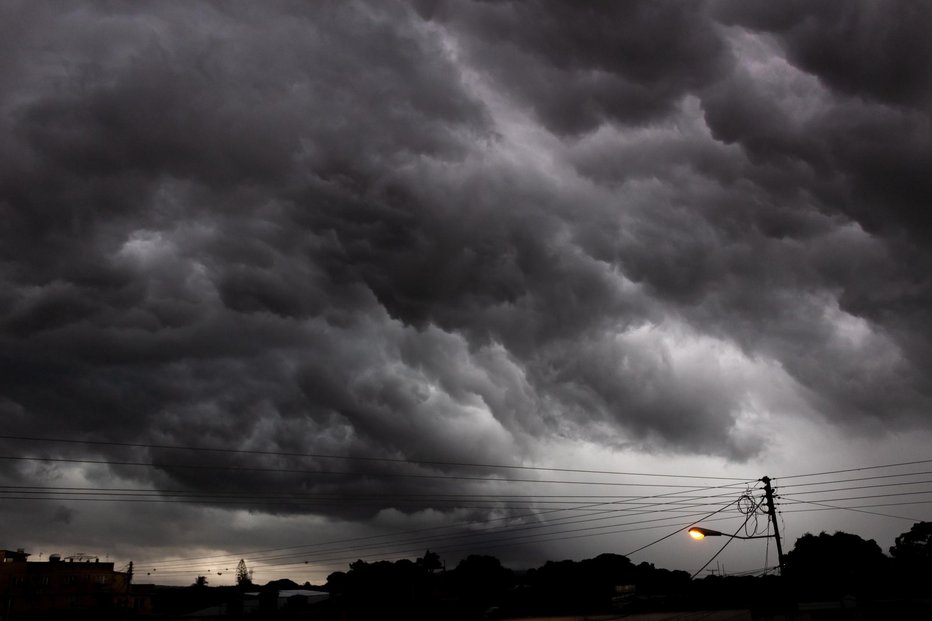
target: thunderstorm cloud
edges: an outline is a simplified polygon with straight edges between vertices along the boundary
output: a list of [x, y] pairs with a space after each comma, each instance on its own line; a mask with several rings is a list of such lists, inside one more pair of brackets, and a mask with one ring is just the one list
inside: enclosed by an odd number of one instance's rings
[[[276, 487], [337, 494], [377, 491], [400, 494], [444, 489], [444, 479], [368, 478], [363, 473], [476, 474], [453, 463], [548, 463], [554, 445], [593, 445], [611, 451], [710, 457], [734, 464], [757, 458], [772, 427], [794, 418], [814, 419], [841, 438], [930, 430], [932, 406], [932, 71], [932, 4], [911, 2], [620, 2], [419, 0], [410, 2], [5, 3], [0, 32], [0, 416], [4, 435], [112, 442], [120, 445], [35, 445], [0, 439], [6, 455], [191, 464], [192, 457], [157, 445], [447, 462], [404, 470], [396, 463], [218, 453], [209, 462], [252, 470], [87, 465], [81, 476], [99, 486], [114, 479], [159, 489], [238, 492]], [[9, 460], [0, 465], [5, 483], [71, 479], [66, 463]], [[320, 506], [313, 514], [359, 522], [393, 506]], [[49, 503], [40, 519], [74, 529], [84, 511]], [[360, 475], [313, 476], [333, 469]], [[158, 539], [162, 525], [139, 536]]]

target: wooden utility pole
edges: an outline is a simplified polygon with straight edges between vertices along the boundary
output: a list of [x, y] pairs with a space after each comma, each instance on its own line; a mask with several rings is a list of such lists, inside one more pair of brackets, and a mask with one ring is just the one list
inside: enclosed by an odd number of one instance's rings
[[784, 574], [785, 565], [785, 561], [780, 533], [777, 519], [773, 497], [773, 490], [770, 483], [771, 479], [766, 475], [759, 480], [764, 483], [765, 496], [766, 500], [768, 513], [773, 527], [781, 576]]

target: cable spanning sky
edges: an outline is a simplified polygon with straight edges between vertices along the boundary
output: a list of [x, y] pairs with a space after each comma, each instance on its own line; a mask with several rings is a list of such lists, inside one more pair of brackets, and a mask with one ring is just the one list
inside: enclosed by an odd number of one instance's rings
[[[759, 477], [774, 477], [788, 547], [805, 532], [848, 530], [888, 546], [915, 521], [932, 519], [932, 175], [932, 4], [908, 1], [792, 2], [379, 1], [364, 2], [6, 2], [0, 8], [0, 504], [4, 547], [40, 554], [86, 552], [145, 568], [148, 579], [190, 583], [199, 572], [222, 584], [244, 556], [260, 581], [285, 576], [318, 582], [356, 558], [414, 558], [430, 546], [450, 564], [470, 552], [495, 554], [514, 568], [607, 552], [634, 553], [632, 559], [693, 572], [715, 551], [668, 534], [705, 515], [728, 531], [750, 518], [735, 508], [742, 493], [759, 497]], [[729, 547], [718, 560], [737, 572], [775, 566], [774, 548], [762, 540]]]

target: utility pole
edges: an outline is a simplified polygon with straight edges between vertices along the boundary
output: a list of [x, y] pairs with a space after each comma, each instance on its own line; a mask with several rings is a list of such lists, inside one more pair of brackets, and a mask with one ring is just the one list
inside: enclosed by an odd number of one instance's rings
[[785, 565], [785, 561], [779, 528], [773, 498], [773, 490], [770, 483], [771, 479], [766, 475], [759, 480], [764, 483], [764, 489], [768, 512], [773, 526], [781, 576], [784, 574]]

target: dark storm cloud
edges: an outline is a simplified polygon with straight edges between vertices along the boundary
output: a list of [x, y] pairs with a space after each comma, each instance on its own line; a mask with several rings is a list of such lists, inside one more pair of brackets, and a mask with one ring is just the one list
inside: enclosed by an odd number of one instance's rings
[[606, 3], [520, 0], [501, 2], [450, 2], [439, 0], [425, 0], [415, 3], [424, 17], [450, 25], [471, 60], [529, 106], [551, 130], [565, 134], [588, 131], [607, 121], [633, 124], [653, 121], [669, 113], [683, 95], [715, 78], [729, 62], [725, 48], [701, 2], [638, 2]]
[[[426, 35], [405, 7], [374, 5], [281, 6], [270, 14], [240, 7], [165, 5], [157, 10], [107, 12], [88, 4], [65, 11], [33, 4], [10, 21], [8, 43], [21, 57], [9, 72], [4, 105], [6, 166], [0, 181], [3, 197], [3, 395], [8, 430], [123, 439], [307, 450], [390, 453], [418, 445], [419, 436], [405, 433], [409, 420], [379, 421], [405, 413], [404, 376], [372, 379], [384, 394], [353, 396], [365, 368], [393, 362], [370, 354], [387, 319], [350, 264], [341, 266], [339, 233], [353, 242], [357, 226], [373, 234], [365, 243], [388, 244], [412, 218], [365, 196], [387, 170], [418, 157], [457, 158], [466, 138], [486, 133], [483, 107], [463, 90], [435, 38]], [[390, 355], [405, 335], [385, 339]]]
[[927, 4], [898, 0], [883, 2], [876, 0], [861, 0], [843, 3], [813, 3], [794, 1], [777, 4], [760, 1], [745, 2], [726, 0], [715, 5], [715, 14], [723, 22], [775, 34], [785, 47], [788, 59], [803, 70], [817, 76], [832, 88], [848, 95], [861, 96], [888, 103], [927, 109], [932, 93], [932, 79], [923, 60], [932, 54], [932, 43], [927, 35], [932, 16], [932, 9]]
[[[748, 458], [761, 449], [759, 433], [741, 428], [747, 412], [782, 408], [790, 391], [844, 429], [921, 422], [930, 403], [929, 275], [923, 162], [932, 159], [921, 72], [902, 70], [912, 85], [889, 90], [871, 54], [893, 68], [900, 57], [862, 29], [872, 5], [833, 9], [798, 6], [780, 19], [752, 8], [672, 2], [614, 3], [605, 11], [580, 2], [374, 3], [164, 4], [118, 9], [85, 3], [66, 9], [31, 3], [1, 22], [10, 52], [0, 63], [2, 124], [0, 192], [0, 409], [7, 433], [279, 451], [496, 463], [535, 459], [546, 441], [590, 441], [606, 446]], [[306, 473], [114, 468], [121, 478], [162, 487], [241, 491], [268, 489], [398, 494], [448, 489], [449, 482], [311, 474], [322, 470], [428, 474], [462, 469], [213, 454], [211, 464], [310, 471]], [[835, 60], [814, 55], [812, 19], [854, 43]], [[199, 459], [175, 450], [98, 450], [115, 458], [195, 465]], [[31, 480], [38, 472], [23, 464], [7, 469], [10, 479]], [[377, 512], [346, 503], [332, 511], [354, 518]], [[913, 34], [896, 16], [882, 32]]]
[[[777, 267], [802, 280], [795, 286], [832, 292], [840, 310], [867, 322], [876, 336], [889, 339], [899, 351], [895, 356], [889, 346], [865, 343], [862, 356], [846, 356], [830, 333], [833, 324], [817, 320], [804, 305], [782, 306], [784, 319], [775, 321], [769, 344], [793, 375], [819, 395], [819, 409], [843, 419], [925, 418], [932, 396], [929, 375], [928, 313], [918, 310], [932, 305], [932, 289], [928, 278], [930, 227], [928, 200], [932, 193], [924, 163], [932, 159], [932, 119], [929, 115], [928, 37], [924, 34], [932, 24], [929, 7], [908, 3], [783, 4], [778, 12], [763, 3], [719, 3], [715, 12], [724, 22], [770, 34], [790, 65], [754, 62], [707, 90], [701, 101], [712, 135], [725, 143], [740, 145], [758, 169], [767, 169], [785, 187], [793, 187], [799, 198], [789, 199], [768, 191], [771, 204], [778, 209], [801, 199], [823, 215], [855, 222], [869, 235], [860, 241], [837, 233], [809, 243], [805, 266], [784, 258]], [[809, 332], [810, 343], [821, 343], [816, 353], [807, 348], [799, 330]], [[745, 177], [752, 180], [760, 174], [752, 171]]]
[[805, 186], [830, 208], [856, 220], [871, 232], [908, 231], [926, 241], [931, 230], [924, 199], [932, 190], [922, 164], [930, 155], [929, 114], [908, 108], [898, 108], [828, 91], [821, 109], [802, 119], [796, 118], [798, 112], [790, 101], [775, 101], [774, 96], [754, 75], [738, 72], [732, 78], [709, 89], [703, 99], [706, 118], [715, 137], [723, 142], [740, 144], [756, 164], [775, 166], [788, 177]]
[[[729, 147], [709, 145], [701, 134], [691, 135], [671, 128], [630, 144], [613, 144], [612, 138], [596, 138], [579, 148], [578, 166], [607, 183], [638, 184], [640, 171], [658, 172], [666, 184], [645, 184], [645, 200], [627, 231], [631, 241], [619, 250], [619, 258], [631, 278], [646, 285], [702, 331], [739, 344], [745, 351], [759, 353], [780, 361], [796, 379], [819, 395], [818, 410], [855, 426], [862, 419], [888, 420], [902, 417], [920, 420], [928, 403], [928, 386], [921, 356], [905, 361], [917, 349], [928, 351], [916, 305], [926, 287], [920, 266], [929, 258], [901, 234], [873, 238], [833, 205], [816, 197], [819, 183], [790, 159], [779, 167], [770, 162], [757, 165]], [[613, 147], [623, 160], [637, 156], [637, 164], [617, 172], [597, 156]], [[658, 200], [671, 204], [668, 210], [656, 210]], [[669, 170], [663, 166], [679, 159], [685, 162]], [[783, 179], [783, 183], [773, 188], [771, 178]], [[703, 157], [689, 160], [691, 152]]]
[[[664, 41], [683, 22], [651, 18], [664, 14], [638, 5], [625, 7], [651, 17], [639, 20], [589, 11], [585, 4], [550, 4], [541, 21], [530, 18], [533, 2], [434, 7], [433, 18], [452, 25], [470, 57], [505, 92], [532, 108], [556, 132], [601, 128], [578, 141], [573, 159], [579, 171], [604, 184], [648, 196], [623, 222], [592, 209], [574, 214], [580, 251], [621, 266], [624, 274], [674, 306], [694, 327], [740, 345], [744, 351], [778, 359], [791, 376], [813, 392], [815, 408], [839, 421], [922, 420], [930, 402], [927, 327], [919, 306], [928, 306], [927, 199], [930, 193], [923, 163], [930, 160], [929, 119], [921, 105], [927, 73], [919, 53], [928, 20], [923, 8], [884, 12], [875, 4], [812, 7], [802, 4], [776, 11], [763, 5], [717, 5], [711, 15], [722, 18], [720, 26], [710, 26], [709, 14], [689, 15], [692, 32], [709, 34], [707, 52], [664, 64], [663, 59], [638, 65], [648, 72], [660, 67], [672, 95], [650, 113], [652, 122], [633, 131], [619, 128], [616, 141], [608, 123], [629, 124], [628, 109], [616, 101], [612, 114], [591, 115], [585, 88], [570, 88], [569, 67], [604, 85], [629, 74], [621, 49], [600, 42], [600, 32], [622, 30], [635, 22], [648, 36], [615, 38], [625, 46]], [[664, 435], [702, 444], [681, 421], [708, 420], [715, 436], [728, 426], [657, 403], [648, 408], [655, 429], [670, 424]], [[551, 81], [553, 96], [529, 96], [526, 82], [549, 71], [568, 74]], [[564, 99], [573, 103], [565, 109], [579, 125], [571, 129], [540, 110]], [[723, 26], [736, 24], [777, 33], [777, 48]], [[625, 380], [603, 381], [584, 381], [605, 403], [612, 403], [610, 385], [624, 391]], [[566, 27], [535, 39], [539, 24], [555, 14]], [[629, 425], [638, 420], [636, 399], [625, 398], [621, 416]], [[736, 404], [699, 399], [714, 411], [734, 412]], [[517, 70], [509, 67], [509, 54], [524, 54]], [[677, 385], [667, 373], [662, 383], [675, 395]], [[619, 315], [636, 322], [643, 317], [629, 310]], [[682, 79], [679, 68], [693, 70], [692, 79]], [[679, 37], [686, 49], [698, 39]], [[694, 128], [696, 124], [707, 125], [711, 135]], [[651, 84], [648, 74], [641, 74], [640, 84]], [[887, 89], [892, 75], [903, 79]], [[588, 19], [588, 28], [573, 27]]]

